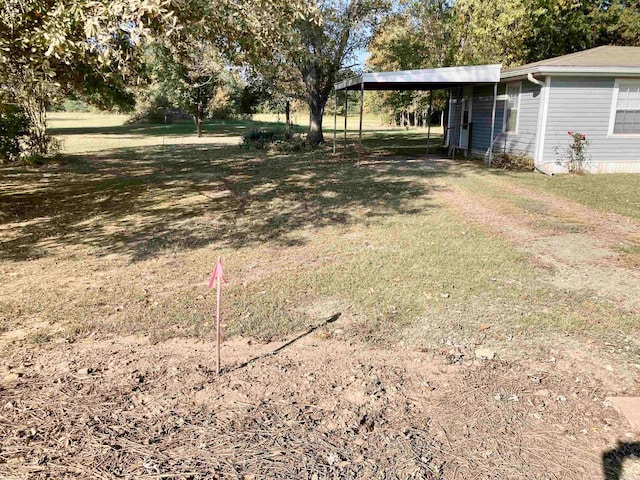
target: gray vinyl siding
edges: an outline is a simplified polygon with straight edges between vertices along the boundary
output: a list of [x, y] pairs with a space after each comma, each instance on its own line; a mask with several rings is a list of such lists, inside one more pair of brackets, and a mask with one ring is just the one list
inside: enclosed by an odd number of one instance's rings
[[[472, 127], [471, 150], [476, 154], [483, 155], [488, 151], [490, 144], [491, 126], [491, 122], [493, 103], [493, 85], [474, 87], [472, 106]], [[502, 131], [504, 103], [503, 101], [498, 101], [496, 107], [496, 114], [494, 136]], [[505, 91], [505, 85], [500, 85], [498, 89], [498, 93]]]
[[[615, 78], [554, 77], [551, 78], [543, 155], [543, 163], [559, 163], [562, 159], [562, 152], [568, 148], [570, 141], [568, 131], [584, 133], [591, 143], [587, 151], [593, 165], [611, 163], [626, 164], [640, 162], [640, 136], [609, 136], [608, 133], [613, 97]], [[616, 167], [607, 165], [592, 169], [596, 171], [612, 171]]]
[[[540, 104], [540, 87], [528, 81], [522, 81], [518, 125], [518, 133], [502, 133], [503, 126], [505, 101], [500, 99], [496, 104], [495, 135], [494, 152], [503, 151], [509, 153], [525, 153], [530, 156], [534, 157], [538, 116]], [[493, 100], [493, 85], [474, 88], [472, 111], [473, 130], [472, 135], [472, 151], [483, 154], [488, 151], [490, 143], [491, 119]], [[506, 83], [498, 85], [498, 94], [503, 96], [506, 92]]]

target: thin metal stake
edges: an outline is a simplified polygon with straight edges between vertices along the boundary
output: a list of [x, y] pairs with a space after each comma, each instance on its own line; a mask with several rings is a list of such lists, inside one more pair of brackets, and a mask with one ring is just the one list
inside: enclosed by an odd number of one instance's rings
[[333, 143], [333, 151], [334, 155], [336, 153], [337, 121], [337, 105], [338, 97], [337, 90], [335, 90], [334, 101], [334, 122]]
[[430, 101], [427, 119], [428, 126], [427, 145], [427, 160], [429, 160], [430, 137], [431, 117], [432, 113], [433, 95], [433, 91], [431, 90], [429, 96], [430, 94]]
[[358, 161], [358, 166], [360, 166], [362, 153], [362, 138], [363, 116], [364, 92], [364, 83], [362, 81], [360, 91], [360, 107], [359, 130], [359, 138]]
[[348, 91], [349, 90], [345, 89], [345, 93], [344, 114], [344, 141], [343, 158], [346, 158], [347, 142], [347, 121], [348, 99]]

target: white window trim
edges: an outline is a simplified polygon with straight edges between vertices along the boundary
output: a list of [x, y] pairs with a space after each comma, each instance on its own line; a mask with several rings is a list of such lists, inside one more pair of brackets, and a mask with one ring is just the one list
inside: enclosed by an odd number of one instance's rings
[[[468, 91], [468, 98], [463, 90], [463, 97], [462, 99], [468, 107], [468, 123], [472, 123], [473, 102], [473, 98], [474, 92], [473, 87], [469, 87], [464, 89]], [[460, 129], [458, 142], [461, 146], [462, 135], [463, 131], [462, 126]], [[460, 121], [460, 125], [462, 125], [464, 110], [460, 109], [461, 116]], [[467, 138], [467, 146], [464, 148], [470, 149], [471, 147], [469, 142], [470, 138]], [[461, 100], [460, 105], [464, 104]]]
[[640, 84], [640, 79], [622, 78], [616, 78], [614, 83], [612, 103], [611, 107], [608, 130], [608, 137], [620, 138], [629, 137], [640, 137], [640, 133], [614, 133], [615, 121], [619, 91], [620, 85], [629, 84], [636, 85]]
[[[520, 109], [521, 105], [522, 87], [522, 82], [520, 81], [518, 82], [511, 82], [506, 84], [505, 91], [505, 102], [503, 110], [503, 114], [502, 133], [510, 135], [518, 134], [519, 130], [519, 124], [521, 113]], [[508, 90], [509, 86], [515, 86], [518, 85], [517, 106], [517, 110], [518, 114], [516, 120], [516, 127], [515, 131], [507, 131], [506, 118], [507, 120], [507, 110]]]

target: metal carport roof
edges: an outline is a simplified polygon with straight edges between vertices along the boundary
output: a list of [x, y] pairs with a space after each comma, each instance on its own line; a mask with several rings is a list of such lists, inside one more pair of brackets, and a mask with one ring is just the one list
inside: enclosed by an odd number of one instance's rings
[[350, 78], [335, 84], [335, 90], [360, 90], [362, 86], [367, 90], [435, 90], [457, 86], [476, 84], [492, 84], [500, 81], [501, 67], [500, 63], [492, 65], [467, 66], [386, 72], [364, 73], [356, 77]]

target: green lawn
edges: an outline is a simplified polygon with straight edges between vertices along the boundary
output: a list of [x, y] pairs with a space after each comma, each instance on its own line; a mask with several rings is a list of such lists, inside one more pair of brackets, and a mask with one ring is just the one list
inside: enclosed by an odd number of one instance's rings
[[541, 175], [517, 174], [511, 178], [524, 185], [565, 197], [569, 199], [589, 206], [602, 211], [608, 211], [640, 220], [640, 175], [626, 174], [578, 175], [561, 175], [552, 177]]
[[[579, 180], [604, 189], [609, 177], [544, 177], [534, 174], [507, 175], [489, 171], [474, 163], [440, 164], [430, 169], [402, 162], [406, 155], [422, 158], [426, 142], [424, 130], [367, 130], [364, 140], [367, 167], [355, 166], [355, 132], [350, 132], [347, 158], [331, 154], [331, 145], [303, 154], [249, 151], [238, 146], [240, 135], [252, 128], [275, 125], [268, 122], [209, 122], [203, 140], [190, 135], [191, 125], [122, 125], [123, 117], [61, 114], [51, 120], [51, 132], [64, 138], [66, 150], [59, 162], [39, 168], [12, 166], [1, 168], [0, 256], [3, 272], [0, 312], [8, 321], [5, 329], [44, 325], [29, 337], [39, 343], [63, 336], [141, 333], [157, 340], [178, 335], [211, 336], [212, 297], [205, 288], [207, 276], [217, 256], [222, 254], [230, 283], [225, 289], [225, 333], [265, 339], [278, 338], [340, 311], [349, 321], [352, 329], [371, 339], [420, 324], [425, 337], [412, 340], [432, 344], [448, 337], [474, 337], [479, 325], [490, 323], [497, 335], [509, 336], [522, 327], [570, 330], [631, 327], [629, 312], [619, 312], [607, 304], [593, 306], [587, 291], [579, 295], [554, 291], [531, 264], [531, 256], [488, 228], [477, 225], [445, 205], [438, 194], [454, 185], [467, 189], [493, 192], [489, 179], [514, 182], [565, 195], [591, 205], [588, 195], [567, 193], [582, 191]], [[524, 199], [512, 208], [531, 208]], [[600, 320], [592, 320], [595, 307]], [[635, 180], [624, 180], [629, 189]]]

